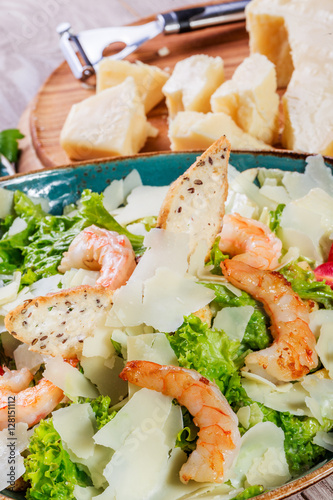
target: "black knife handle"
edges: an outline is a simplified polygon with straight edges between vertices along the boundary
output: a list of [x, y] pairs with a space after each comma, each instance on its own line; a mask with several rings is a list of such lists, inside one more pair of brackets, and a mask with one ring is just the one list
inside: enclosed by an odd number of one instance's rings
[[164, 34], [180, 33], [215, 25], [239, 21], [245, 19], [245, 8], [250, 0], [241, 0], [239, 1], [231, 2], [213, 5], [197, 7], [173, 11], [163, 14], [158, 14], [158, 19], [164, 23]]

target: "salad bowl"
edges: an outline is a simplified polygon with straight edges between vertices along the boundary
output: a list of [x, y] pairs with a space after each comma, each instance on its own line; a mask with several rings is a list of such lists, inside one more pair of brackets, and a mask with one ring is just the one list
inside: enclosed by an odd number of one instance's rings
[[[3, 178], [0, 183], [0, 187], [12, 190], [20, 190], [32, 197], [47, 197], [49, 201], [51, 214], [60, 214], [63, 207], [77, 201], [82, 191], [87, 188], [100, 193], [115, 179], [122, 179], [134, 169], [138, 171], [141, 177], [143, 184], [159, 186], [164, 186], [169, 184], [181, 174], [193, 163], [200, 152], [191, 151], [179, 153], [152, 153], [106, 160], [99, 162], [86, 162], [79, 165], [72, 165], [7, 177]], [[268, 169], [278, 169], [282, 171], [303, 172], [305, 168], [307, 155], [284, 152], [241, 152], [233, 151], [230, 157], [230, 162], [239, 172], [258, 167], [264, 167]], [[312, 485], [329, 476], [333, 471], [333, 453], [328, 454], [328, 458], [302, 476], [282, 486], [255, 497], [261, 500], [282, 500]], [[23, 493], [17, 493], [5, 490], [0, 498], [9, 498], [24, 499]], [[325, 163], [333, 170], [333, 158], [326, 158]]]

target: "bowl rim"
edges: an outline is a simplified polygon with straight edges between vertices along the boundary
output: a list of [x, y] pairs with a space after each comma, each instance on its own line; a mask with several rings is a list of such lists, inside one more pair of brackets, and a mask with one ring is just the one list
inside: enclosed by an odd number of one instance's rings
[[[20, 172], [13, 175], [0, 177], [0, 186], [3, 181], [8, 181], [22, 177], [44, 173], [63, 170], [80, 168], [86, 166], [96, 166], [115, 162], [148, 158], [163, 156], [173, 156], [191, 154], [196, 154], [200, 155], [203, 151], [202, 149], [192, 149], [180, 151], [161, 151], [141, 153], [135, 155], [106, 157], [101, 159], [93, 160], [87, 160], [73, 164], [67, 164], [24, 172]], [[333, 471], [333, 457], [320, 467], [298, 478], [293, 479], [283, 485], [263, 493], [255, 497], [259, 500], [284, 500], [294, 494], [302, 491], [328, 477]], [[296, 160], [304, 160], [310, 156], [319, 156], [314, 153], [304, 153], [287, 150], [276, 149], [274, 150], [232, 150], [231, 154], [241, 155], [248, 154], [254, 156], [261, 156], [266, 157], [275, 156], [288, 158]], [[321, 155], [326, 163], [333, 167], [333, 157]], [[7, 490], [3, 490], [0, 494], [0, 500], [11, 500], [13, 499], [2, 494]]]
[[[13, 175], [0, 177], [0, 183], [4, 180], [6, 181], [12, 179], [47, 172], [66, 169], [74, 169], [90, 165], [102, 165], [108, 163], [152, 157], [165, 156], [173, 156], [197, 153], [199, 156], [205, 149], [186, 149], [188, 150], [176, 151], [172, 151], [168, 150], [162, 151], [147, 152], [124, 156], [116, 156], [104, 157], [100, 159], [94, 159], [82, 161], [74, 163], [69, 163], [52, 167], [48, 167], [39, 169], [35, 169], [25, 172], [19, 172]], [[248, 154], [254, 156], [262, 156], [266, 157], [275, 156], [283, 158], [284, 157], [294, 159], [305, 159], [310, 156], [318, 156], [317, 153], [298, 152], [294, 151], [281, 149], [265, 150], [253, 150], [249, 149], [245, 150], [236, 150], [231, 150], [231, 154], [241, 155], [244, 154]], [[333, 156], [319, 155], [324, 158], [325, 163], [329, 163], [333, 168]]]

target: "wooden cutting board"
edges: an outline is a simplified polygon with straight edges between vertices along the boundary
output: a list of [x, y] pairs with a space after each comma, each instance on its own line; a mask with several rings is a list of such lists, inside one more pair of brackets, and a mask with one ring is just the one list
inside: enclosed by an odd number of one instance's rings
[[[23, 126], [27, 135], [19, 167], [20, 172], [38, 168], [52, 167], [75, 162], [71, 161], [61, 147], [59, 141], [60, 132], [72, 105], [94, 94], [94, 90], [90, 89], [74, 78], [67, 63], [63, 62], [47, 79], [23, 118]], [[229, 79], [238, 65], [249, 55], [248, 36], [245, 27], [245, 22], [239, 22], [228, 25], [222, 25], [188, 33], [173, 35], [161, 35], [146, 43], [127, 59], [133, 62], [137, 59], [145, 63], [156, 65], [163, 69], [172, 70], [177, 61], [198, 53], [222, 57], [225, 64], [226, 79]], [[159, 129], [159, 135], [155, 138], [149, 138], [141, 152], [165, 151], [170, 149], [170, 143], [167, 135], [168, 127], [168, 118], [165, 103], [162, 102], [149, 113], [148, 118], [151, 123]], [[157, 52], [164, 47], [168, 48], [169, 54], [162, 57]], [[139, 24], [151, 21], [152, 17], [141, 20]], [[29, 120], [29, 127], [24, 125]], [[36, 163], [36, 155], [40, 161]]]

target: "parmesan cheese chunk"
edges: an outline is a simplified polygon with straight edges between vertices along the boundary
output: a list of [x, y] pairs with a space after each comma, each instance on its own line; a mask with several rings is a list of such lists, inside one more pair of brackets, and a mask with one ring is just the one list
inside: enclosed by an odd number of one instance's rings
[[278, 137], [279, 122], [278, 118], [279, 98], [276, 92], [277, 87], [275, 66], [263, 55], [257, 54], [253, 54], [242, 62], [236, 70], [231, 80], [227, 81], [220, 86], [211, 97], [211, 104], [213, 112], [224, 112], [230, 115], [237, 125], [252, 136], [269, 144], [276, 142]]
[[145, 64], [139, 61], [134, 63], [124, 60], [117, 60], [110, 58], [105, 58], [99, 63], [97, 75], [97, 93], [120, 84], [129, 76], [133, 77], [138, 89], [138, 92], [143, 102], [145, 109], [146, 114], [164, 98], [162, 91], [163, 86], [169, 78], [169, 74], [156, 66]]
[[129, 76], [124, 82], [88, 98], [77, 104], [73, 105], [61, 132], [60, 141], [62, 147], [70, 158], [74, 160], [83, 160], [110, 156], [129, 155], [135, 154], [143, 147], [148, 135], [154, 135], [153, 128], [147, 121], [144, 106], [133, 78]]
[[272, 148], [268, 145], [243, 131], [233, 120], [228, 114], [220, 112], [218, 113], [202, 113], [190, 111], [179, 112], [174, 120], [171, 121], [169, 128], [169, 136], [171, 143], [171, 150], [178, 151], [189, 149], [203, 149], [208, 147], [222, 135], [226, 135], [231, 145], [231, 149], [248, 150], [268, 150]]
[[180, 111], [186, 110], [193, 111], [206, 112], [210, 111], [210, 98], [214, 91], [221, 85], [224, 80], [224, 65], [223, 60], [219, 57], [211, 57], [201, 54], [199, 55], [194, 55], [178, 62], [175, 67], [171, 77], [166, 83], [162, 90], [166, 97], [166, 102], [171, 119]]
[[332, 76], [326, 75], [318, 72], [315, 67], [307, 65], [295, 70], [293, 74], [287, 90], [283, 98], [283, 106], [285, 125], [282, 137], [282, 143], [285, 148], [294, 150], [333, 156], [333, 91]]

